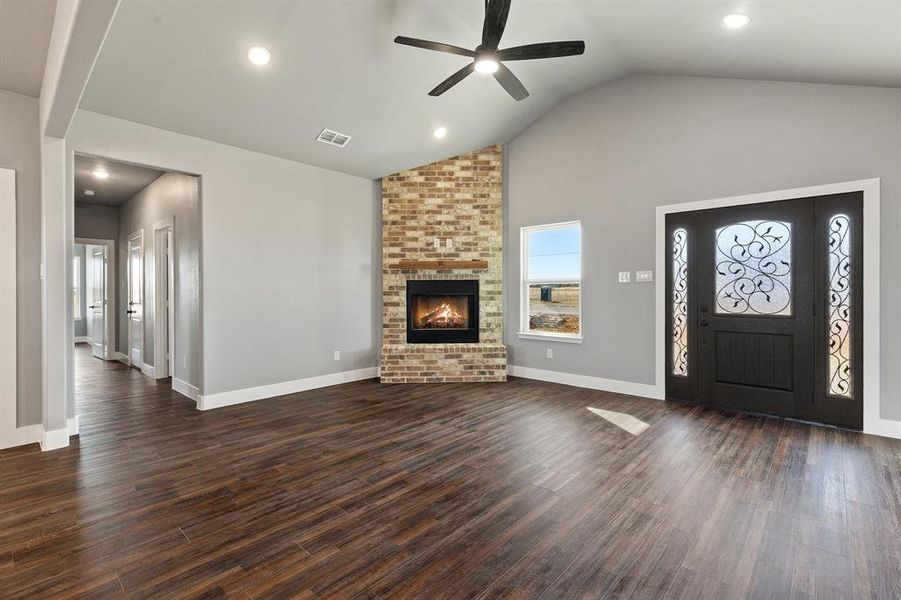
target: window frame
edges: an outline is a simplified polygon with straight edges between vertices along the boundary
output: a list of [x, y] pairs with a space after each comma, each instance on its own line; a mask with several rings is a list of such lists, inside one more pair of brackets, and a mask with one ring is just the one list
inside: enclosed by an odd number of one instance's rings
[[[519, 289], [520, 303], [520, 320], [518, 338], [525, 339], [539, 340], [582, 344], [584, 329], [583, 313], [584, 295], [584, 281], [583, 258], [584, 253], [583, 232], [581, 220], [568, 221], [538, 225], [520, 227], [520, 285]], [[579, 231], [579, 279], [552, 279], [530, 282], [528, 278], [528, 234], [532, 232], [577, 227]], [[566, 284], [579, 283], [579, 334], [569, 334], [529, 331], [529, 287], [530, 283]]]

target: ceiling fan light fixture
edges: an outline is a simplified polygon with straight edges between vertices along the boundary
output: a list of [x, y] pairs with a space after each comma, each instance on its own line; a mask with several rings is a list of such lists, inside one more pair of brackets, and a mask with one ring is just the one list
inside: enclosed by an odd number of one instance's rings
[[507, 61], [520, 61], [582, 55], [585, 50], [585, 43], [581, 40], [542, 42], [512, 47], [500, 48], [500, 43], [506, 26], [511, 0], [485, 0], [485, 16], [482, 29], [481, 43], [472, 50], [466, 48], [445, 43], [403, 36], [396, 36], [393, 41], [398, 44], [455, 55], [468, 57], [473, 60], [449, 76], [428, 92], [429, 96], [435, 97], [440, 96], [458, 84], [474, 72], [485, 75], [492, 75], [499, 85], [516, 101], [521, 101], [529, 97], [529, 92], [507, 65]]
[[499, 66], [497, 60], [492, 57], [483, 57], [477, 59], [475, 63], [475, 71], [481, 74], [493, 74], [498, 70]]

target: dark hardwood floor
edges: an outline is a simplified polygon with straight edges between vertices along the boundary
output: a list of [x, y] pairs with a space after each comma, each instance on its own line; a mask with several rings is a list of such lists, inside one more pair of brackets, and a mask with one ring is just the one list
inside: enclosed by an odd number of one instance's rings
[[[815, 426], [518, 379], [506, 383], [391, 386], [366, 381], [206, 412], [196, 411], [192, 402], [134, 370], [90, 358], [88, 347], [78, 347], [76, 376], [81, 435], [66, 449], [43, 453], [33, 446], [0, 452], [0, 597], [414, 598], [901, 598], [901, 442]], [[586, 407], [626, 413], [650, 425], [642, 434], [631, 435]]]

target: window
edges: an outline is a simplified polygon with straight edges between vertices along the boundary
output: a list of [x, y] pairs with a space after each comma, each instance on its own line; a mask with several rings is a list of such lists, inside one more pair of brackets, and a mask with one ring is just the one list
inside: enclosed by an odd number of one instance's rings
[[556, 224], [521, 228], [522, 256], [522, 319], [520, 337], [552, 336], [569, 341], [581, 341], [581, 226], [580, 221]]
[[719, 314], [764, 315], [792, 315], [791, 222], [753, 220], [733, 224], [716, 229], [716, 295], [715, 312]]
[[73, 315], [75, 319], [80, 319], [84, 318], [82, 311], [82, 297], [83, 291], [81, 285], [82, 257], [74, 257], [72, 266], [73, 268], [73, 284], [72, 291]]

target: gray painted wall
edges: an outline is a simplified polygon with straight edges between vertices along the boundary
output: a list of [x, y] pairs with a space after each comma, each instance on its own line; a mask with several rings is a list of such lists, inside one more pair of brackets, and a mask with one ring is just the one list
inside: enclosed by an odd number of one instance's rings
[[74, 207], [74, 237], [110, 240], [119, 241], [120, 207], [76, 203]]
[[0, 166], [16, 170], [17, 192], [17, 241], [17, 426], [41, 423], [41, 285], [39, 275], [41, 255], [41, 174], [40, 143], [37, 99], [0, 90]]
[[86, 280], [86, 247], [82, 244], [74, 244], [73, 252], [73, 256], [80, 259], [81, 265], [79, 283], [81, 291], [80, 298], [80, 305], [82, 318], [73, 319], [74, 335], [77, 337], [82, 337], [87, 335], [87, 323], [86, 300], [87, 293]]
[[[655, 206], [875, 177], [881, 177], [881, 299], [881, 417], [901, 420], [901, 321], [896, 316], [901, 280], [897, 259], [901, 254], [901, 89], [661, 76], [634, 76], [589, 90], [559, 104], [509, 145], [506, 296], [507, 319], [506, 328], [512, 364], [648, 384], [654, 384], [654, 285], [615, 283], [618, 270], [654, 269]], [[520, 270], [518, 246], [520, 226], [579, 219], [583, 220], [584, 344], [555, 344], [555, 359], [545, 359], [545, 342], [519, 339], [518, 279]]]
[[[143, 361], [149, 365], [154, 365], [154, 334], [155, 330], [154, 293], [154, 244], [153, 225], [167, 217], [174, 216], [175, 228], [174, 250], [176, 279], [175, 300], [176, 313], [175, 317], [176, 343], [175, 377], [198, 387], [201, 361], [200, 326], [197, 316], [200, 309], [200, 216], [199, 181], [197, 177], [175, 173], [165, 173], [121, 206], [119, 246], [123, 251], [118, 254], [118, 288], [117, 297], [121, 299], [117, 312], [118, 350], [128, 355], [128, 333], [126, 324], [127, 296], [127, 259], [128, 237], [138, 231], [143, 231], [144, 247], [144, 340]], [[188, 360], [185, 368], [185, 356]]]
[[[202, 176], [202, 288], [203, 366], [200, 379], [203, 393], [210, 394], [377, 366], [377, 317], [373, 249], [379, 231], [372, 181], [81, 110], [77, 112], [67, 137], [67, 150]], [[333, 350], [342, 350], [342, 361], [333, 361]]]

